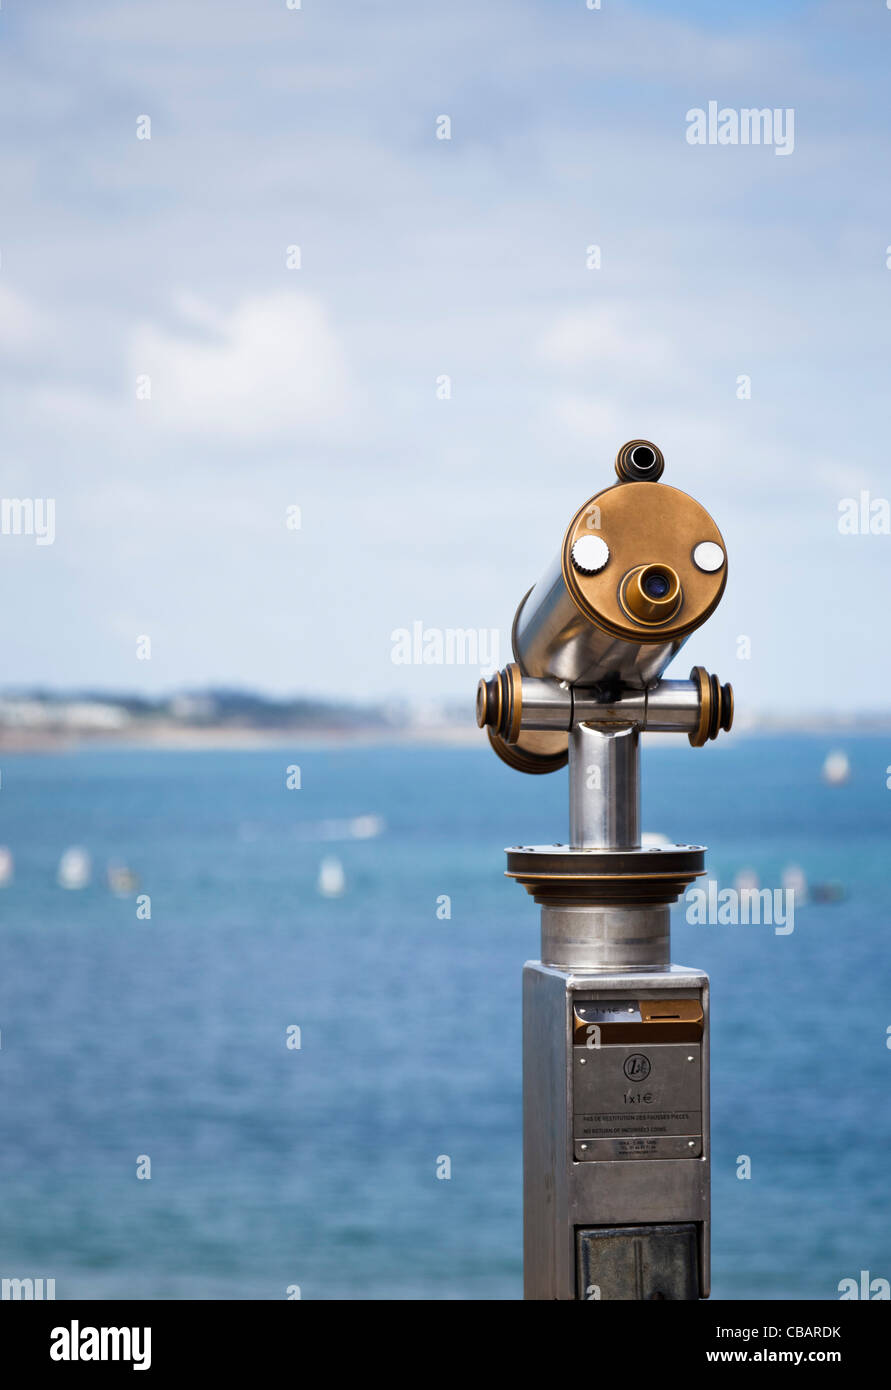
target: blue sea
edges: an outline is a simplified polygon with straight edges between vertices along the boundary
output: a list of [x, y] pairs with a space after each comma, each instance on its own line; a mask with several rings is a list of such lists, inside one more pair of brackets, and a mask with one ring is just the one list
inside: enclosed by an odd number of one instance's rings
[[[0, 839], [14, 854], [15, 874], [0, 896], [0, 1277], [55, 1278], [57, 1298], [222, 1299], [303, 1299], [518, 1299], [522, 1293], [520, 977], [523, 962], [538, 955], [538, 908], [504, 873], [504, 845], [566, 839], [566, 774], [527, 778], [500, 765], [486, 748], [286, 747], [256, 751], [93, 750], [3, 758]], [[819, 770], [837, 739], [737, 735], [698, 752], [681, 742], [645, 750], [644, 828], [709, 846], [709, 869], [722, 887], [748, 869], [769, 887], [794, 863], [814, 882], [842, 884], [843, 900], [796, 905], [793, 933], [779, 936], [770, 925], [688, 926], [680, 905], [673, 924], [674, 961], [707, 969], [713, 982], [713, 1297], [833, 1300], [843, 1277], [891, 1277], [888, 1163], [891, 1123], [889, 843], [891, 738], [845, 737], [853, 775], [845, 786], [824, 786]], [[91, 854], [94, 874], [88, 887], [66, 891], [55, 881], [59, 856], [74, 844]], [[137, 898], [109, 893], [104, 870], [112, 860], [130, 866], [151, 901], [151, 919], [137, 917]], [[318, 893], [320, 861], [335, 855], [344, 871], [340, 897]], [[382, 833], [357, 840], [331, 821], [380, 816]], [[300, 765], [300, 789], [287, 789], [287, 767]], [[751, 1178], [738, 1178], [741, 1155], [751, 1159]]]

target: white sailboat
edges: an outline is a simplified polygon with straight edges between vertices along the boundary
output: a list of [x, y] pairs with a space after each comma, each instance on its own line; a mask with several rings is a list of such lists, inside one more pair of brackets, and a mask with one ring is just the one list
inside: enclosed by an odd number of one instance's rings
[[333, 856], [328, 856], [321, 861], [317, 883], [317, 890], [322, 896], [332, 898], [341, 896], [345, 890], [345, 874], [340, 860]]
[[790, 864], [783, 869], [781, 879], [783, 889], [793, 894], [796, 905], [802, 905], [807, 901], [808, 891], [808, 884], [806, 876], [802, 868], [795, 864]]
[[850, 779], [851, 773], [850, 763], [846, 753], [842, 750], [834, 750], [828, 754], [824, 762], [822, 770], [822, 780], [829, 785], [842, 785]]
[[89, 854], [83, 848], [74, 846], [65, 850], [60, 859], [57, 872], [57, 880], [60, 887], [70, 890], [79, 890], [89, 885], [91, 874], [91, 862]]
[[366, 814], [352, 818], [350, 822], [350, 835], [356, 839], [366, 839], [375, 838], [383, 832], [385, 825], [383, 818], [374, 814]]

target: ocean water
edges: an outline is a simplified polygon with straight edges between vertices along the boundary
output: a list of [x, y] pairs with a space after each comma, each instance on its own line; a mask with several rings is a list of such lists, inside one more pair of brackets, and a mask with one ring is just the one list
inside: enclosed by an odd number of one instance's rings
[[[15, 876], [0, 892], [0, 1276], [55, 1278], [57, 1298], [284, 1299], [295, 1284], [305, 1299], [513, 1299], [522, 1296], [520, 967], [538, 954], [537, 907], [504, 873], [503, 845], [565, 839], [566, 773], [531, 779], [507, 770], [484, 749], [284, 748], [250, 752], [91, 751], [3, 758], [0, 838], [15, 854]], [[745, 868], [773, 887], [791, 862], [817, 881], [843, 884], [843, 901], [797, 905], [791, 935], [763, 926], [691, 926], [675, 911], [673, 959], [710, 971], [713, 1014], [713, 1297], [837, 1299], [839, 1280], [863, 1271], [891, 1279], [889, 973], [889, 738], [846, 738], [853, 776], [844, 787], [823, 786], [819, 769], [833, 742], [817, 737], [736, 737], [697, 752], [684, 742], [645, 750], [644, 827], [710, 847], [709, 869], [723, 887]], [[103, 879], [108, 860], [129, 864], [151, 900], [151, 920], [138, 919], [135, 898], [113, 897]], [[90, 886], [69, 892], [56, 884], [58, 857], [68, 845], [84, 846], [96, 870]], [[377, 838], [326, 840], [324, 822], [371, 814], [386, 821]], [[343, 896], [325, 899], [316, 889], [321, 859], [334, 853], [345, 871]], [[286, 789], [287, 766], [300, 764], [301, 789]], [[751, 1158], [751, 1179], [737, 1178], [738, 1156]], [[451, 1178], [436, 1178], [439, 1156], [450, 1158]], [[151, 1159], [151, 1179], [136, 1177], [141, 1155]], [[300, 1050], [285, 1046], [292, 1026], [300, 1027]], [[437, 916], [440, 895], [449, 895], [451, 917]]]

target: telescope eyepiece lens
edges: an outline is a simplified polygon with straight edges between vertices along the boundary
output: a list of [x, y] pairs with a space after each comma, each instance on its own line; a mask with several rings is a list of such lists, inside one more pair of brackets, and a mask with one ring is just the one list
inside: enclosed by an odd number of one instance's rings
[[658, 571], [650, 571], [643, 579], [642, 586], [648, 597], [657, 600], [662, 599], [670, 592], [671, 584], [668, 576]]
[[650, 624], [665, 622], [674, 616], [682, 601], [680, 580], [673, 568], [663, 563], [658, 563], [643, 566], [630, 572], [623, 584], [621, 592], [622, 600], [627, 612], [641, 622]]

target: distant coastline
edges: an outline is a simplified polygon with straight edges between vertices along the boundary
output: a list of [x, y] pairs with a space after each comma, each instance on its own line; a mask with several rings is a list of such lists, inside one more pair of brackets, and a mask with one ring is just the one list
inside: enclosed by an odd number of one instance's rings
[[[287, 744], [308, 746], [406, 744], [438, 746], [478, 746], [483, 736], [474, 723], [471, 700], [414, 703], [399, 701], [349, 705], [309, 697], [275, 698], [251, 692], [211, 689], [152, 699], [136, 695], [89, 691], [63, 693], [40, 690], [6, 692], [0, 695], [0, 751], [15, 753], [63, 751], [89, 746], [177, 750], [248, 749]], [[867, 734], [891, 733], [891, 712], [863, 712], [850, 714], [750, 713], [737, 720], [738, 733], [780, 734], [805, 733], [837, 738]]]

